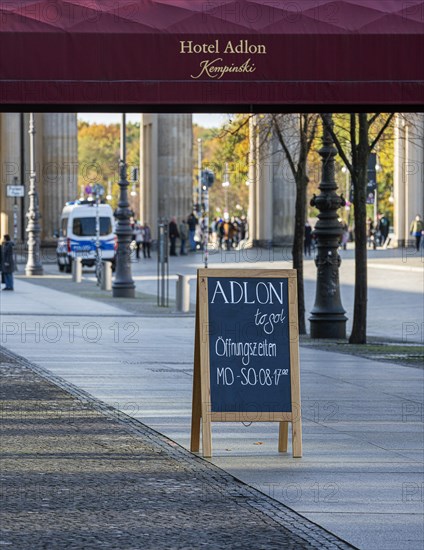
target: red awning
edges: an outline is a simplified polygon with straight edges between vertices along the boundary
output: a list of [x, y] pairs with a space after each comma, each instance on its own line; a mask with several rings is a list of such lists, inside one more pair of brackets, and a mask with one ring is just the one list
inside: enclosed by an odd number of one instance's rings
[[22, 0], [0, 3], [0, 102], [4, 105], [78, 105], [197, 106], [206, 109], [213, 105], [332, 105], [390, 104], [419, 106], [424, 98], [424, 0], [97, 0]]

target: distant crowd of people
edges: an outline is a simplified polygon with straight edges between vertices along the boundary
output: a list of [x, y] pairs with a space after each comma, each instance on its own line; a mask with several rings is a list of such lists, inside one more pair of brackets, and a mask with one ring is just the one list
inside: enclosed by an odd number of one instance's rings
[[195, 213], [190, 213], [187, 217], [178, 222], [176, 217], [172, 217], [169, 223], [168, 230], [168, 234], [170, 245], [170, 256], [186, 255], [197, 250], [203, 249], [204, 245], [205, 235], [209, 244], [224, 250], [230, 250], [237, 247], [247, 236], [247, 221], [245, 216], [235, 217], [214, 218], [207, 228], [205, 225], [205, 219], [196, 217]]
[[[367, 243], [368, 247], [375, 249], [379, 246], [380, 247], [384, 246], [388, 240], [390, 229], [390, 221], [386, 214], [378, 213], [376, 224], [371, 217], [367, 217]], [[311, 256], [311, 252], [316, 248], [316, 239], [309, 221], [305, 224], [304, 249], [305, 256]], [[340, 248], [346, 250], [349, 242], [355, 242], [355, 232], [354, 227], [350, 227], [346, 222], [340, 219], [343, 230], [340, 239]], [[423, 226], [420, 233], [420, 216], [417, 216], [411, 225], [411, 235], [414, 235], [417, 243], [417, 250], [419, 250], [419, 240], [422, 238], [417, 236], [422, 234]]]
[[238, 247], [240, 243], [246, 240], [248, 233], [248, 224], [245, 216], [233, 217], [216, 218], [212, 221], [209, 232], [211, 243], [216, 246], [217, 245], [220, 249], [229, 250]]
[[[248, 222], [245, 216], [235, 217], [224, 216], [223, 218], [215, 217], [206, 229], [204, 219], [198, 217], [192, 212], [185, 218], [178, 221], [176, 217], [172, 217], [168, 225], [169, 249], [169, 256], [184, 256], [191, 252], [203, 249], [206, 233], [208, 243], [218, 249], [229, 250], [236, 248], [248, 238]], [[383, 247], [389, 238], [390, 222], [386, 214], [378, 213], [376, 224], [369, 216], [367, 220], [367, 241], [369, 248]], [[152, 232], [148, 223], [134, 222], [133, 227], [133, 241], [137, 259], [140, 259], [141, 250], [144, 258], [151, 259]], [[316, 249], [316, 238], [311, 225], [308, 220], [305, 225], [304, 242], [304, 255], [309, 258]], [[410, 235], [414, 237], [416, 250], [419, 251], [424, 234], [424, 225], [420, 215], [417, 215], [410, 225]], [[346, 250], [349, 242], [355, 242], [355, 230], [344, 221], [340, 219], [343, 229], [340, 240], [340, 248]]]

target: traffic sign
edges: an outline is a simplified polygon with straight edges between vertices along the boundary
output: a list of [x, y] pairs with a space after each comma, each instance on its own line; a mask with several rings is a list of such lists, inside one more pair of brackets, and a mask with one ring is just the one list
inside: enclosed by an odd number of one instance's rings
[[103, 186], [99, 184], [95, 184], [93, 188], [93, 193], [97, 196], [103, 196], [104, 192], [104, 188]]
[[7, 197], [24, 197], [24, 186], [22, 185], [7, 185]]

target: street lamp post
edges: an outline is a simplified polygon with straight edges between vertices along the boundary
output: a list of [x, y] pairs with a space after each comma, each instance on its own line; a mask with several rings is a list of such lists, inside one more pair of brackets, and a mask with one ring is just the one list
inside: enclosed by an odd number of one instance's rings
[[34, 113], [30, 113], [29, 125], [30, 147], [30, 185], [28, 194], [29, 200], [29, 206], [27, 214], [28, 221], [26, 231], [28, 235], [28, 257], [25, 269], [26, 276], [43, 275], [43, 267], [41, 262], [40, 245], [40, 239], [41, 231], [39, 206], [36, 175], [35, 164], [35, 134]]
[[130, 245], [132, 237], [132, 231], [130, 223], [130, 219], [133, 214], [129, 207], [128, 196], [128, 182], [126, 176], [126, 115], [122, 114], [121, 130], [120, 137], [120, 165], [119, 198], [118, 207], [115, 212], [115, 216], [118, 221], [116, 225], [115, 233], [117, 237], [116, 266], [115, 278], [112, 287], [113, 297], [122, 298], [135, 298], [135, 285], [132, 276], [131, 270]]
[[202, 205], [202, 139], [198, 137], [197, 143], [198, 141], [198, 189], [197, 193], [198, 197], [197, 206], [198, 204], [197, 210], [198, 218], [200, 223], [201, 212], [202, 208], [201, 203]]
[[351, 195], [350, 190], [351, 186], [350, 185], [350, 174], [348, 168], [345, 166], [342, 167], [342, 172], [345, 174], [346, 178], [345, 198], [346, 200], [345, 213], [347, 210], [346, 218], [347, 218], [346, 222], [349, 230], [350, 224], [350, 214], [351, 210], [350, 195]]
[[222, 186], [224, 189], [225, 203], [224, 218], [226, 213], [227, 217], [228, 215], [228, 188], [230, 184], [229, 180], [228, 169], [228, 163], [225, 164], [225, 168], [224, 181], [222, 182]]
[[319, 152], [322, 159], [323, 167], [322, 180], [319, 186], [320, 194], [311, 200], [311, 205], [319, 209], [318, 220], [313, 233], [317, 236], [317, 254], [315, 260], [317, 268], [317, 279], [315, 303], [310, 315], [311, 333], [311, 338], [323, 338], [342, 339], [346, 338], [346, 324], [347, 318], [341, 302], [339, 279], [339, 270], [341, 259], [338, 253], [339, 244], [343, 229], [338, 219], [338, 209], [345, 204], [345, 198], [336, 194], [337, 186], [335, 179], [335, 162], [334, 158], [337, 154], [329, 128], [333, 126], [332, 113], [323, 114], [324, 123], [323, 138], [323, 146]]

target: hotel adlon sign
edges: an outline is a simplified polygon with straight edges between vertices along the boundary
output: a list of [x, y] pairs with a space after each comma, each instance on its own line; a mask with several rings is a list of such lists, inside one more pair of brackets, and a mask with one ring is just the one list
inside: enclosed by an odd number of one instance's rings
[[267, 49], [265, 45], [250, 42], [248, 39], [232, 40], [223, 40], [217, 39], [207, 42], [203, 42], [191, 40], [179, 40], [179, 52], [181, 56], [188, 56], [196, 58], [196, 69], [189, 75], [193, 79], [214, 79], [221, 80], [225, 75], [236, 74], [247, 74], [254, 73], [257, 68], [257, 57], [267, 55]]

